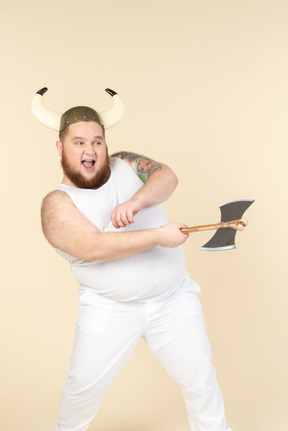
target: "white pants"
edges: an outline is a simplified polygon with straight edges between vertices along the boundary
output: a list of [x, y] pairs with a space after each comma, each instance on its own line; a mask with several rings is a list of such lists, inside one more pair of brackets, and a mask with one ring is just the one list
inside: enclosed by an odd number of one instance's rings
[[103, 396], [128, 360], [141, 336], [146, 340], [155, 358], [162, 363], [169, 374], [181, 387], [188, 414], [191, 431], [225, 431], [226, 427], [223, 399], [216, 379], [214, 366], [211, 361], [211, 351], [202, 314], [202, 309], [197, 295], [186, 288], [182, 287], [163, 302], [136, 302], [120, 303], [100, 296], [87, 288], [80, 289], [79, 313], [70, 370], [62, 395], [56, 431], [85, 431], [98, 411]]

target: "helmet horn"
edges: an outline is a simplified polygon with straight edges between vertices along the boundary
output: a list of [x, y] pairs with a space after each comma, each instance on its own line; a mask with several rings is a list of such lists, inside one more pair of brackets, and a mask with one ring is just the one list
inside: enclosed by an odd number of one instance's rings
[[31, 103], [31, 108], [34, 115], [39, 122], [48, 127], [56, 131], [59, 131], [60, 121], [61, 117], [61, 113], [51, 111], [46, 108], [45, 107], [42, 102], [42, 96], [47, 92], [48, 88], [44, 87], [45, 88], [40, 89], [34, 96]]
[[104, 129], [108, 129], [112, 127], [118, 123], [123, 117], [125, 112], [125, 107], [124, 103], [122, 99], [116, 92], [108, 88], [104, 90], [113, 98], [113, 106], [109, 110], [99, 113], [99, 118], [100, 116], [103, 126], [104, 124]]

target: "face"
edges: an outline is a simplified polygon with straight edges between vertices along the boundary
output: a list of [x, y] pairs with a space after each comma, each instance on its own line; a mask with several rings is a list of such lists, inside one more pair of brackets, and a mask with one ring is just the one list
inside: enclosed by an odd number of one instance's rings
[[64, 178], [63, 183], [70, 186], [80, 188], [97, 189], [107, 182], [110, 176], [109, 157], [102, 127], [93, 121], [72, 123], [68, 128], [62, 141], [57, 141], [56, 145], [61, 158], [61, 162], [64, 173]]

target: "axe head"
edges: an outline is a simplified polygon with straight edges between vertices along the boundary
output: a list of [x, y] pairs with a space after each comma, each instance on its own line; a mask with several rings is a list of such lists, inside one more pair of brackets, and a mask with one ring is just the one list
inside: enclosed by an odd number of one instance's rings
[[[214, 235], [200, 250], [210, 250], [214, 251], [223, 250], [227, 250], [236, 248], [235, 243], [235, 236], [237, 231], [233, 228], [230, 227], [226, 228], [219, 228]], [[255, 200], [240, 200], [227, 203], [220, 206], [221, 214], [221, 222], [229, 222], [235, 220], [241, 219], [244, 213], [247, 209]]]

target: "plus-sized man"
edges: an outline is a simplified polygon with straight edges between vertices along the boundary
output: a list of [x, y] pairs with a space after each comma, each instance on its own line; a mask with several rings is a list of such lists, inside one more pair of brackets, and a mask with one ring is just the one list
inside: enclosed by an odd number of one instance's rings
[[223, 401], [216, 377], [198, 295], [199, 287], [190, 277], [185, 267], [184, 255], [181, 246], [189, 235], [181, 233], [182, 223], [169, 223], [161, 204], [172, 194], [177, 184], [177, 178], [169, 167], [142, 156], [121, 151], [109, 158], [102, 121], [91, 108], [75, 107], [61, 116], [60, 135], [56, 145], [61, 158], [64, 175], [62, 183], [44, 199], [42, 207], [42, 219], [43, 231], [50, 244], [63, 256], [70, 261], [72, 271], [79, 284], [79, 314], [71, 361], [71, 365], [61, 399], [56, 431], [85, 431], [98, 411], [102, 398], [131, 355], [140, 337], [146, 340], [154, 357], [161, 362], [172, 378], [180, 385], [186, 405], [191, 431], [225, 431], [226, 427]]

